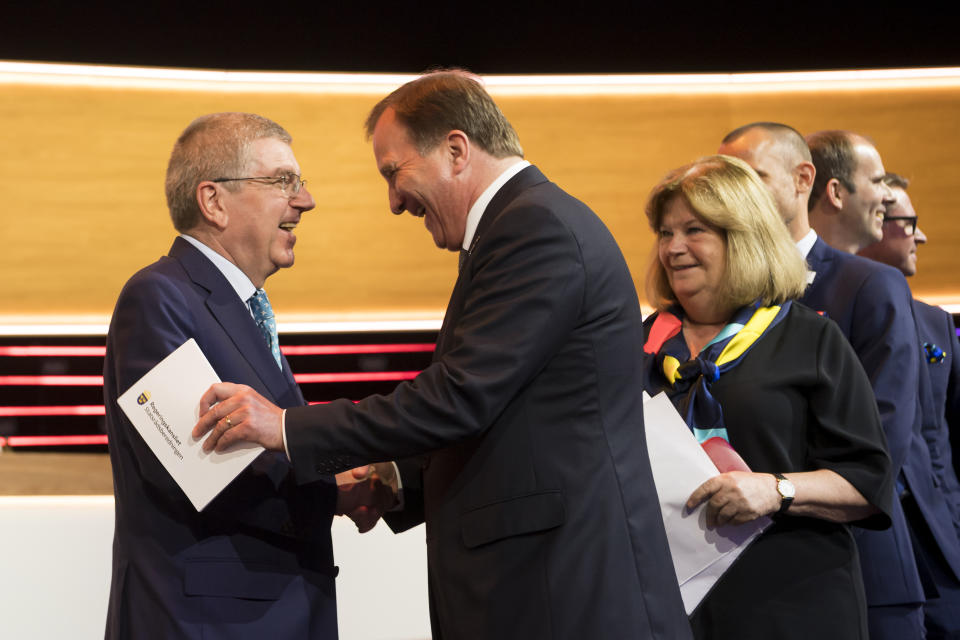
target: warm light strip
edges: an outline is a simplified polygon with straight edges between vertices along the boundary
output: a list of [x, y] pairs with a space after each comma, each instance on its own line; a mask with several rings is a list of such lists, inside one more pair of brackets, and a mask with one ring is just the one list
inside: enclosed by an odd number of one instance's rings
[[8, 496], [0, 496], [0, 508], [7, 508], [14, 507], [19, 509], [28, 508], [50, 509], [77, 508], [88, 508], [92, 506], [110, 507], [114, 506], [114, 497], [110, 495], [36, 495], [16, 496], [10, 495]]
[[[398, 380], [405, 380], [415, 378], [419, 371], [380, 372], [322, 373], [306, 373], [294, 375], [295, 380], [300, 383], [353, 382]], [[18, 376], [0, 376], [0, 386], [103, 386], [103, 376], [90, 376], [20, 375]]]
[[13, 375], [11, 376], [0, 376], [0, 386], [103, 386], [103, 376], [57, 375]]
[[61, 324], [45, 323], [35, 324], [0, 324], [0, 336], [105, 336], [108, 328], [106, 324], [85, 324], [65, 323]]
[[70, 436], [9, 436], [7, 441], [9, 447], [61, 446], [98, 445], [104, 445], [108, 444], [108, 439], [107, 435], [74, 435]]
[[0, 356], [17, 357], [103, 357], [107, 348], [100, 346], [0, 346]]
[[321, 355], [368, 354], [431, 352], [435, 350], [435, 345], [431, 343], [411, 343], [409, 344], [380, 344], [328, 345], [308, 345], [282, 346], [281, 351], [288, 356]]
[[[868, 89], [919, 88], [960, 88], [960, 67], [939, 68], [747, 73], [680, 74], [542, 75], [482, 76], [491, 93], [502, 95], [620, 95], [700, 93], [739, 93], [836, 90], [857, 91]], [[262, 72], [80, 65], [0, 61], [0, 83], [65, 86], [156, 89], [213, 92], [360, 94], [382, 95], [417, 76], [405, 74]]]
[[386, 332], [427, 331], [439, 331], [442, 324], [442, 318], [434, 319], [374, 320], [305, 322], [278, 322], [278, 330], [279, 334], [288, 333], [363, 333]]
[[105, 407], [102, 405], [78, 405], [74, 406], [0, 406], [0, 417], [57, 416], [84, 416], [105, 415]]
[[[333, 321], [310, 322], [310, 321], [278, 323], [278, 333], [359, 333], [425, 331], [438, 331], [443, 323], [440, 318], [424, 319]], [[45, 323], [29, 324], [0, 324], [0, 336], [106, 336], [108, 326], [104, 324], [74, 324], [70, 323], [60, 324]]]
[[[286, 355], [322, 355], [367, 354], [425, 352], [434, 351], [435, 345], [431, 343], [410, 343], [408, 344], [364, 344], [342, 345], [302, 345], [282, 346], [281, 351]], [[104, 357], [106, 347], [90, 346], [0, 346], [0, 356], [19, 357]]]
[[356, 382], [385, 381], [399, 381], [412, 379], [419, 375], [420, 371], [387, 371], [383, 372], [362, 372], [340, 373], [316, 373], [294, 374], [295, 381], [302, 384], [311, 383]]

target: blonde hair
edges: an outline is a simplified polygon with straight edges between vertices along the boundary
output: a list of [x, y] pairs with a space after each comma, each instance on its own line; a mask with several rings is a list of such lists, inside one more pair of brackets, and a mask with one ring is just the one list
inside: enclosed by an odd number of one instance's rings
[[[700, 219], [722, 231], [726, 240], [726, 266], [717, 304], [737, 308], [759, 299], [765, 306], [800, 297], [806, 287], [806, 264], [790, 237], [768, 189], [748, 164], [734, 157], [715, 154], [670, 172], [652, 191], [645, 210], [653, 232], [657, 234], [667, 205], [676, 198], [682, 198]], [[646, 289], [648, 300], [658, 308], [663, 309], [677, 301], [658, 256], [656, 242], [647, 276]]]

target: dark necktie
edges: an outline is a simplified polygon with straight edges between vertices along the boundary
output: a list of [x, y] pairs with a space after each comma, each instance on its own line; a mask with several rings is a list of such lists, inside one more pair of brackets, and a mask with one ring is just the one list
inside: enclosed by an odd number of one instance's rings
[[259, 289], [247, 302], [260, 331], [267, 343], [278, 366], [282, 367], [275, 319], [273, 311], [267, 295], [263, 289]]

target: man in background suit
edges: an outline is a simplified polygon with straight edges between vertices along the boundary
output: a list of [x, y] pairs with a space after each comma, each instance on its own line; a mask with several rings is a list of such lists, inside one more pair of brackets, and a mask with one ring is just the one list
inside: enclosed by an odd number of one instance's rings
[[[742, 158], [754, 168], [770, 189], [793, 238], [810, 266], [809, 285], [801, 302], [836, 321], [856, 352], [871, 381], [891, 455], [893, 472], [899, 476], [914, 438], [919, 436], [916, 394], [919, 366], [916, 356], [916, 328], [909, 305], [910, 295], [905, 279], [897, 270], [850, 254], [879, 237], [883, 213], [892, 196], [882, 182], [883, 170], [878, 152], [866, 140], [845, 132], [823, 132], [805, 140], [795, 129], [779, 123], [761, 122], [740, 127], [725, 137], [718, 152]], [[921, 638], [923, 590], [902, 505], [894, 500], [891, 529], [883, 531], [854, 530], [861, 557], [872, 638]]]
[[[919, 394], [921, 406], [923, 440], [916, 439], [916, 446], [927, 445], [923, 451], [911, 452], [905, 469], [910, 491], [902, 498], [921, 571], [928, 573], [927, 598], [923, 609], [928, 640], [960, 637], [960, 493], [960, 487], [951, 454], [950, 432], [960, 410], [960, 362], [956, 358], [958, 347], [956, 332], [952, 317], [942, 309], [914, 299], [912, 305], [919, 333], [918, 345], [922, 356]], [[862, 249], [858, 254], [897, 268], [907, 277], [915, 275], [917, 268], [917, 247], [927, 241], [919, 226], [917, 216], [906, 190], [910, 182], [897, 174], [887, 173], [884, 179], [893, 192], [895, 202], [888, 207], [884, 220], [883, 239]]]
[[246, 387], [224, 383], [211, 388], [202, 404], [221, 399], [196, 425], [195, 436], [214, 427], [209, 445], [221, 450], [240, 440], [254, 440], [276, 451], [286, 449], [298, 474], [337, 472], [364, 462], [421, 457], [401, 463], [404, 509], [387, 520], [398, 531], [425, 520], [433, 638], [439, 639], [542, 638], [686, 638], [690, 636], [664, 531], [646, 449], [641, 395], [642, 347], [641, 317], [634, 284], [617, 244], [597, 216], [524, 161], [516, 133], [476, 78], [459, 71], [430, 73], [399, 88], [375, 106], [367, 121], [378, 169], [387, 182], [391, 212], [421, 217], [438, 247], [461, 252], [460, 274], [450, 299], [432, 365], [389, 395], [281, 411]]
[[119, 639], [224, 637], [235, 638], [337, 638], [337, 628], [330, 526], [338, 495], [332, 476], [311, 473], [308, 483], [296, 484], [291, 464], [281, 455], [265, 451], [201, 512], [196, 510], [120, 409], [116, 398], [187, 339], [194, 338], [220, 378], [245, 382], [283, 408], [305, 404], [267, 319], [262, 330], [250, 305], [255, 305], [258, 318], [273, 316], [261, 287], [269, 274], [293, 264], [294, 230], [303, 213], [316, 206], [301, 180], [288, 133], [274, 122], [253, 114], [225, 113], [199, 117], [181, 134], [170, 157], [165, 190], [174, 227], [181, 233], [166, 256], [132, 276], [120, 294], [108, 334], [104, 389], [116, 505], [112, 579], [106, 637]]

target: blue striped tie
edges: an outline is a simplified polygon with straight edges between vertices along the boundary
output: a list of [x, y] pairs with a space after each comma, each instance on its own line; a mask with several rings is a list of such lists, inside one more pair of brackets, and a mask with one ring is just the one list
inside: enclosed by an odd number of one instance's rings
[[267, 343], [278, 366], [282, 368], [281, 357], [279, 346], [275, 319], [273, 311], [267, 295], [263, 289], [259, 289], [247, 302], [255, 320], [263, 336]]

